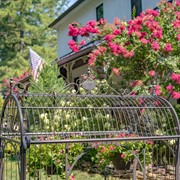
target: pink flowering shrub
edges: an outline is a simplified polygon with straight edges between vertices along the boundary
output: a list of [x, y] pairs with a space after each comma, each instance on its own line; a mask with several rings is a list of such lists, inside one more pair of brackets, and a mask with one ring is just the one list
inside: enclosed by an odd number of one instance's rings
[[[105, 21], [107, 20], [102, 19], [98, 22], [94, 20], [89, 21], [83, 26], [77, 23], [78, 22], [69, 25], [69, 35], [72, 36], [93, 37], [93, 40], [102, 40], [102, 43], [88, 55], [90, 66], [101, 67], [106, 67], [108, 64], [110, 73], [108, 81], [111, 81], [111, 77], [115, 76], [119, 77], [127, 82], [124, 86], [127, 87], [137, 87], [138, 92], [134, 91], [134, 94], [140, 93], [141, 89], [147, 91], [147, 89], [153, 91], [149, 85], [152, 85], [154, 81], [156, 84], [155, 90], [156, 94], [165, 97], [171, 97], [178, 100], [180, 97], [180, 47], [180, 4], [179, 0], [172, 3], [168, 3], [163, 0], [159, 4], [159, 11], [155, 10], [149, 9], [142, 13], [137, 17], [127, 22], [122, 21], [116, 17], [111, 25]], [[71, 41], [67, 43], [73, 51], [76, 52], [80, 50], [81, 45], [86, 43], [79, 43]]]
[[[152, 150], [154, 142], [149, 140], [147, 141], [129, 141], [125, 140], [127, 141], [114, 142], [113, 144], [105, 144], [97, 143], [95, 147], [97, 152], [95, 157], [93, 157], [93, 161], [94, 161], [103, 169], [112, 161], [115, 156], [116, 155], [120, 156], [122, 160], [124, 163], [128, 163], [128, 162], [132, 163], [134, 158], [135, 158], [135, 154], [143, 163], [143, 158], [144, 158], [142, 154], [143, 148], [146, 147], [146, 163], [149, 164], [152, 158]], [[135, 136], [136, 135], [132, 134], [121, 133], [117, 135], [117, 138], [130, 138]], [[110, 137], [112, 137], [111, 134]]]
[[[11, 89], [10, 84], [10, 80], [8, 79], [4, 79], [2, 85], [2, 87], [3, 91], [7, 92], [5, 93], [6, 97], [10, 92], [10, 87]], [[29, 76], [29, 72], [25, 70], [23, 73], [23, 75], [22, 73], [19, 77], [15, 77], [12, 79], [14, 83], [16, 83], [26, 77]], [[18, 88], [14, 87], [13, 91], [15, 94], [18, 93]]]

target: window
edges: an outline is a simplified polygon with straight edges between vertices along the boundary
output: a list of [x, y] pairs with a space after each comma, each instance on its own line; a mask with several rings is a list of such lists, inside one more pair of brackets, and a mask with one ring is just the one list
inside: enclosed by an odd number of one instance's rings
[[73, 36], [72, 39], [73, 40], [76, 42], [78, 42], [78, 36]]
[[142, 4], [141, 0], [131, 0], [131, 8], [132, 18], [137, 17], [135, 16], [139, 16], [142, 11]]
[[96, 9], [96, 20], [98, 21], [102, 18], [104, 18], [103, 5], [102, 3], [101, 5], [99, 5]]

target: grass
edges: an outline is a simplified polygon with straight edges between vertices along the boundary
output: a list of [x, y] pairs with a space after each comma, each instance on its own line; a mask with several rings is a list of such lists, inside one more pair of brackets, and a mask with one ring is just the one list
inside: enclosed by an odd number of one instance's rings
[[[5, 160], [4, 165], [4, 180], [19, 180], [19, 164], [17, 162], [9, 160]], [[78, 170], [74, 170], [72, 173], [73, 176], [75, 176], [75, 180], [104, 180], [104, 177], [102, 175], [98, 174], [90, 174], [86, 172], [83, 172]], [[54, 175], [48, 176], [43, 169], [39, 170], [39, 178], [37, 177], [30, 177], [28, 173], [26, 175], [26, 179], [29, 180], [63, 180], [58, 175]]]

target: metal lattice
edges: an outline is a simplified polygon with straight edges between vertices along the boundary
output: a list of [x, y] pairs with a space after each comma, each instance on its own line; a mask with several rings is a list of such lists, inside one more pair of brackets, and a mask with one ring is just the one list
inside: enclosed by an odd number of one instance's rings
[[[108, 87], [104, 88], [98, 87], [98, 92], [90, 93], [96, 86], [93, 81], [89, 80], [87, 82], [77, 86], [85, 88], [88, 94], [82, 94], [78, 91], [73, 94], [71, 90], [72, 85], [62, 91], [64, 93], [30, 93], [23, 90], [21, 93], [15, 94], [12, 93], [6, 98], [2, 112], [0, 135], [0, 177], [2, 180], [7, 179], [29, 179], [37, 177], [42, 180], [43, 178], [35, 172], [44, 167], [41, 163], [34, 164], [34, 173], [30, 174], [28, 163], [31, 161], [27, 159], [31, 156], [32, 151], [31, 147], [44, 145], [49, 146], [61, 146], [65, 144], [65, 151], [70, 143], [88, 143], [87, 148], [95, 146], [94, 143], [117, 143], [127, 141], [133, 141], [131, 142], [141, 141], [145, 143], [150, 140], [154, 142], [152, 157], [152, 164], [156, 167], [163, 167], [172, 166], [172, 170], [171, 177], [178, 180], [179, 178], [179, 143], [180, 131], [178, 118], [171, 104], [161, 97], [153, 96], [136, 96], [119, 94]], [[76, 162], [85, 154], [86, 150], [79, 154], [71, 167], [68, 164], [68, 151], [66, 151], [66, 179], [68, 179], [70, 172], [73, 168]], [[146, 165], [137, 161], [140, 165], [143, 172], [143, 178], [147, 179]], [[131, 177], [135, 179], [135, 167]], [[128, 137], [119, 137], [123, 133]], [[59, 172], [56, 168], [56, 173], [58, 179]], [[170, 176], [164, 176], [165, 179], [170, 179]], [[163, 147], [163, 150], [158, 149], [157, 146]], [[136, 159], [139, 157], [132, 152]], [[102, 90], [104, 94], [100, 94], [99, 90]], [[14, 162], [16, 162], [16, 169], [14, 169]], [[162, 160], [166, 156], [166, 162]], [[154, 171], [153, 166], [150, 173]], [[42, 153], [46, 150], [41, 149]], [[128, 136], [129, 134], [133, 134], [133, 136]], [[146, 154], [145, 151], [140, 153]], [[41, 160], [37, 160], [39, 163]]]

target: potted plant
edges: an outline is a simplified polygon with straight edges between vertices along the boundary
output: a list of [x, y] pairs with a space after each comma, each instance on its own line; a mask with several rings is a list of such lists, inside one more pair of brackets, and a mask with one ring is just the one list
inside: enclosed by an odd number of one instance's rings
[[[111, 163], [113, 164], [115, 169], [122, 170], [126, 170], [130, 168], [130, 166], [133, 162], [133, 161], [136, 157], [138, 158], [140, 162], [144, 162], [144, 156], [143, 151], [144, 147], [146, 150], [145, 157], [146, 158], [145, 160], [146, 164], [149, 164], [152, 157], [152, 151], [153, 141], [130, 141], [124, 140], [112, 143], [108, 143], [104, 144], [100, 143], [96, 145], [97, 155], [93, 158], [93, 162], [94, 161], [100, 165], [100, 168], [104, 169], [107, 165]], [[134, 137], [136, 135], [129, 133], [131, 134], [120, 133], [120, 134], [115, 136], [115, 137], [120, 138]]]

